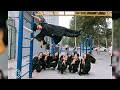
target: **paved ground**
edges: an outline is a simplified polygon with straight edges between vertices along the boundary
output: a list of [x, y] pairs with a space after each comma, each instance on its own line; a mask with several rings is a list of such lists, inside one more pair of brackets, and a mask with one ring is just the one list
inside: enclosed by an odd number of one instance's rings
[[[94, 50], [93, 53], [95, 56], [97, 60], [96, 64], [92, 64], [91, 71], [90, 70], [89, 75], [84, 75], [86, 76], [82, 75], [84, 76], [79, 76], [77, 73], [73, 74], [69, 73], [69, 71], [66, 71], [66, 73], [62, 75], [60, 72], [59, 74], [57, 70], [44, 70], [46, 71], [42, 70], [40, 73], [34, 74], [33, 73], [33, 78], [31, 79], [111, 79], [112, 77], [112, 67], [110, 65], [110, 55], [109, 57], [108, 53], [104, 52], [101, 52], [99, 56]], [[16, 66], [15, 63], [17, 62], [13, 61], [9, 61], [9, 66], [8, 64], [9, 68], [9, 71], [8, 76], [9, 74], [8, 78], [10, 79], [14, 79], [15, 78], [14, 74], [15, 75], [13, 71], [14, 71]], [[28, 66], [26, 67], [24, 67], [22, 71], [22, 73], [26, 73], [28, 70]], [[28, 63], [28, 61], [26, 58], [24, 61], [23, 59], [23, 64]], [[24, 76], [23, 79], [28, 79], [28, 74]]]

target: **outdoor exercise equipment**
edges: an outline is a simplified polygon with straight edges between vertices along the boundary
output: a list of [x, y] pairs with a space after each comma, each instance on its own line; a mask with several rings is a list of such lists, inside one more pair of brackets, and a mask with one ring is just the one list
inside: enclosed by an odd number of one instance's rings
[[[30, 21], [25, 17], [24, 16], [24, 12], [26, 11], [19, 11], [19, 22], [18, 37], [18, 46], [17, 61], [17, 73], [16, 78], [19, 79], [20, 79], [28, 73], [29, 73], [29, 78], [32, 78], [32, 65], [33, 51], [33, 39], [32, 41], [29, 39], [33, 38], [33, 34], [34, 34], [33, 30], [32, 30], [34, 23], [34, 18], [30, 15], [34, 15], [34, 12], [28, 13], [30, 12], [26, 12], [31, 16], [31, 21]], [[30, 51], [29, 55], [23, 56], [22, 57], [23, 52], [22, 52], [24, 47], [25, 50], [25, 48], [29, 48], [30, 50]], [[26, 37], [23, 37], [23, 30], [29, 31], [33, 33], [30, 34], [30, 38]], [[29, 56], [29, 63], [27, 63], [27, 64], [22, 66], [22, 58], [27, 57]], [[22, 69], [22, 68], [26, 66], [29, 65], [29, 71], [24, 74], [23, 75], [21, 71]], [[29, 29], [23, 25], [24, 21], [24, 18], [29, 24], [30, 22], [31, 28], [31, 29]], [[30, 41], [30, 46], [23, 46], [23, 40], [26, 39]]]
[[[82, 40], [80, 44], [80, 55], [81, 57], [84, 52], [85, 50], [87, 55], [89, 49], [91, 54], [92, 52], [92, 34], [89, 39], [87, 36], [87, 34], [83, 36], [82, 39]], [[88, 41], [89, 41], [89, 42], [88, 43]], [[88, 46], [89, 46], [89, 47], [88, 48]]]

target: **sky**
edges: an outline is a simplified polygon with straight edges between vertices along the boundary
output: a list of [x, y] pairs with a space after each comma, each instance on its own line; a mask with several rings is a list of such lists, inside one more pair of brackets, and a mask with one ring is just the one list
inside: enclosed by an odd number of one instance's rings
[[[71, 20], [73, 16], [59, 16], [59, 25], [64, 27], [69, 28], [70, 20]], [[70, 14], [71, 13], [72, 14], [75, 12], [67, 12], [66, 15], [67, 13]], [[59, 14], [62, 14], [62, 12], [59, 12]]]
[[[69, 28], [70, 20], [71, 20], [73, 16], [59, 16], [59, 25], [64, 27]], [[109, 22], [111, 22], [109, 25], [109, 28], [112, 28], [112, 23], [112, 19], [109, 19]], [[71, 13], [72, 14], [75, 12], [67, 12], [66, 15], [67, 13], [70, 14]], [[64, 14], [61, 12], [59, 12], [59, 14]]]

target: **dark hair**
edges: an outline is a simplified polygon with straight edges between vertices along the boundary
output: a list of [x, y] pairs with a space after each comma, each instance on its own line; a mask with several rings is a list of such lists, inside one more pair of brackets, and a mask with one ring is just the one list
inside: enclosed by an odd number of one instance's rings
[[78, 54], [76, 50], [74, 53], [75, 54], [73, 55]]
[[42, 53], [43, 55], [43, 52], [38, 53], [41, 54]]
[[74, 53], [78, 56], [79, 58], [79, 54], [78, 53]]
[[87, 52], [90, 54], [91, 54], [91, 52]]
[[58, 58], [59, 56], [59, 52], [55, 52], [54, 55], [55, 57], [55, 53], [58, 53]]
[[33, 31], [36, 31], [37, 27], [37, 24], [34, 24], [33, 27]]
[[50, 51], [46, 51], [49, 52], [49, 57], [50, 55]]

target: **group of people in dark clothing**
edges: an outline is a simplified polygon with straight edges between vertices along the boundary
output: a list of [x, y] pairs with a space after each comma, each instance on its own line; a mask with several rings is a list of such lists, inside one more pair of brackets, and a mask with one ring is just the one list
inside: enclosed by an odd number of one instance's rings
[[57, 52], [53, 55], [55, 56], [50, 56], [50, 52], [48, 50], [46, 54], [44, 54], [41, 52], [37, 55], [39, 56], [34, 57], [33, 60], [32, 71], [36, 71], [39, 72], [43, 69], [46, 70], [46, 68], [54, 67], [52, 68], [55, 69], [59, 60], [59, 53]]
[[62, 75], [64, 73], [65, 73], [67, 69], [68, 69], [70, 73], [77, 73], [77, 71], [79, 75], [83, 74], [85, 74], [83, 75], [88, 74], [89, 70], [90, 72], [91, 66], [91, 62], [94, 63], [95, 63], [96, 60], [93, 55], [89, 53], [87, 54], [83, 54], [82, 59], [81, 57], [81, 61], [79, 58], [79, 54], [76, 52], [72, 52], [70, 56], [66, 53], [65, 53], [59, 57], [59, 52], [54, 52], [56, 53], [52, 56], [50, 56], [50, 52], [48, 50], [46, 54], [44, 54], [41, 52], [38, 54], [39, 55], [33, 58], [33, 62], [32, 71], [35, 72], [40, 72], [43, 68], [45, 71], [48, 67], [50, 70], [50, 68], [54, 70], [57, 68], [59, 74], [60, 71]]

